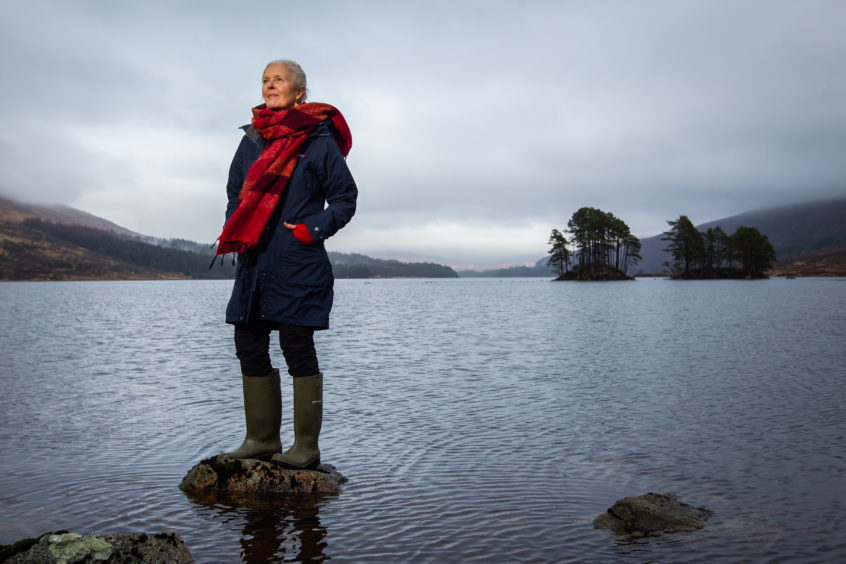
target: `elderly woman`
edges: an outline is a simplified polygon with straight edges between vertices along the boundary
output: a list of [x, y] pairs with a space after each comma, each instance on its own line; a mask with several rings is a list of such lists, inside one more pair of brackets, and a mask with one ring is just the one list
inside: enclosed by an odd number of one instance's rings
[[[270, 458], [274, 463], [293, 468], [314, 468], [320, 461], [318, 438], [322, 422], [323, 375], [319, 370], [313, 337], [315, 330], [327, 329], [333, 300], [333, 273], [323, 242], [348, 223], [356, 210], [357, 188], [344, 160], [351, 147], [351, 134], [341, 113], [329, 104], [306, 103], [306, 75], [296, 62], [283, 60], [268, 63], [262, 77], [263, 104], [254, 108], [252, 123], [242, 127], [245, 133], [231, 163], [227, 188], [226, 221], [216, 254], [239, 253], [234, 289], [226, 311], [226, 322], [234, 325], [235, 350], [241, 366], [247, 437], [237, 450], [222, 454], [236, 458]], [[283, 453], [280, 439], [281, 403], [279, 371], [272, 366], [269, 352], [271, 331], [278, 331], [279, 342], [293, 385], [293, 446]]]

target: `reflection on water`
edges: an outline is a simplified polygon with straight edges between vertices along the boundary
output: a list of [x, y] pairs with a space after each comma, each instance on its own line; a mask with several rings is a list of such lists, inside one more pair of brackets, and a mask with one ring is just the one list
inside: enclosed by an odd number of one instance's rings
[[[265, 562], [306, 560], [452, 562], [471, 560], [524, 561], [828, 561], [846, 558], [844, 477], [846, 398], [842, 345], [846, 336], [846, 281], [839, 279], [692, 282], [556, 283], [537, 279], [337, 281], [333, 329], [316, 336], [326, 381], [322, 452], [349, 480], [340, 495], [319, 499], [247, 500], [187, 497], [176, 487], [188, 469], [205, 456], [238, 446], [243, 437], [240, 377], [231, 344], [232, 329], [221, 322], [230, 282], [0, 283], [0, 349], [5, 354], [0, 379], [0, 544], [62, 528], [82, 533], [177, 530], [200, 562]], [[716, 511], [702, 531], [627, 541], [591, 529], [591, 519], [619, 498], [649, 491], [675, 491], [686, 501]], [[283, 443], [290, 444], [291, 389], [283, 387]]]
[[245, 562], [278, 562], [285, 561], [308, 562], [320, 562], [329, 558], [325, 552], [327, 531], [320, 523], [319, 510], [322, 499], [310, 496], [294, 496], [275, 500], [240, 498], [219, 494], [202, 495], [188, 495], [192, 502], [196, 504], [198, 518], [204, 522], [217, 523], [224, 527], [230, 522], [237, 522], [241, 526], [239, 543], [241, 548], [239, 557]]

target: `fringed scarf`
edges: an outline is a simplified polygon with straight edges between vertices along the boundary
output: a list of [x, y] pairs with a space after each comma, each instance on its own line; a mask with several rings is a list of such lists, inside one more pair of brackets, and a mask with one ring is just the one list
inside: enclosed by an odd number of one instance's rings
[[351, 147], [351, 134], [346, 122], [340, 111], [330, 105], [321, 103], [305, 103], [290, 109], [277, 112], [269, 109], [263, 104], [254, 108], [252, 123], [261, 137], [268, 141], [268, 145], [250, 168], [239, 196], [239, 204], [226, 223], [220, 236], [216, 256], [234, 252], [241, 253], [256, 246], [286, 187], [296, 164], [300, 148], [312, 131], [322, 122], [329, 119], [334, 127], [335, 138], [343, 156], [347, 156]]

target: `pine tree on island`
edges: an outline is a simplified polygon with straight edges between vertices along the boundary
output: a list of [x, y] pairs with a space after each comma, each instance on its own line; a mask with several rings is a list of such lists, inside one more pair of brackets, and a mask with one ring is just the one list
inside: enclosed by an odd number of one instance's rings
[[753, 227], [741, 226], [731, 235], [727, 235], [720, 227], [710, 228], [704, 232], [698, 231], [687, 216], [681, 215], [678, 219], [667, 221], [671, 228], [663, 234], [662, 240], [667, 241], [668, 245], [664, 250], [669, 252], [673, 258], [673, 263], [667, 265], [673, 269], [673, 279], [754, 279], [767, 278], [765, 272], [773, 266], [775, 259], [774, 249], [768, 238]]
[[[548, 264], [553, 267], [558, 275], [557, 280], [603, 281], [608, 280], [633, 280], [628, 274], [628, 269], [640, 259], [641, 241], [632, 235], [626, 223], [609, 212], [590, 207], [583, 207], [576, 211], [568, 222], [566, 232], [570, 234], [569, 242], [559, 230], [553, 228], [548, 242], [550, 246]], [[570, 250], [569, 245], [573, 245], [574, 251]]]

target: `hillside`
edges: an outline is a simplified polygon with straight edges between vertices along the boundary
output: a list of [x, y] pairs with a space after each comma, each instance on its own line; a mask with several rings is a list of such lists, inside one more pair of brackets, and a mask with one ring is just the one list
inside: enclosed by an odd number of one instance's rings
[[[695, 226], [702, 232], [711, 227], [721, 226], [726, 233], [731, 233], [741, 226], [753, 226], [766, 235], [775, 248], [777, 262], [770, 275], [823, 276], [846, 276], [846, 198], [765, 209], [741, 214]], [[659, 235], [641, 239], [643, 259], [632, 269], [635, 275], [659, 274], [667, 272], [663, 262], [671, 260], [670, 255], [662, 250], [668, 245]], [[553, 273], [546, 264], [548, 257], [543, 257], [530, 267], [525, 266], [479, 271], [459, 271], [461, 277], [554, 277]]]
[[411, 277], [438, 278], [454, 278], [459, 276], [457, 272], [448, 266], [427, 262], [402, 262], [391, 259], [378, 259], [355, 253], [344, 253], [329, 251], [328, 255], [336, 278], [388, 278]]
[[118, 235], [113, 232], [80, 225], [56, 223], [29, 216], [18, 223], [0, 223], [0, 280], [63, 280], [231, 278], [235, 267], [225, 263], [210, 269], [211, 255], [161, 247], [139, 240]]
[[[130, 279], [220, 279], [233, 278], [235, 269], [231, 256], [216, 261], [213, 268], [208, 268], [214, 254], [211, 246], [181, 239], [165, 240], [138, 234], [98, 217], [64, 206], [43, 206], [24, 204], [0, 197], [0, 280], [107, 280]], [[430, 263], [405, 263], [393, 260], [375, 259], [361, 255], [329, 252], [336, 278], [415, 277], [458, 277], [457, 273], [449, 267]]]
[[[13, 201], [0, 196], [0, 280], [65, 280], [231, 278], [235, 270], [229, 257], [209, 271], [212, 250], [209, 245], [180, 239], [160, 239], [139, 234], [99, 217], [65, 206], [38, 206]], [[754, 211], [698, 225], [699, 230], [719, 226], [729, 233], [744, 225], [756, 227], [769, 238], [775, 249], [777, 262], [770, 275], [825, 276], [846, 276], [846, 198]], [[460, 274], [447, 266], [431, 263], [409, 263], [329, 251], [336, 278], [417, 277], [456, 277]], [[664, 271], [663, 263], [671, 258], [663, 249], [667, 243], [658, 235], [641, 240], [643, 260], [634, 267], [635, 275], [660, 274]], [[553, 277], [546, 263], [548, 257], [542, 257], [533, 265], [481, 271], [460, 271], [461, 277]]]
[[[719, 226], [727, 233], [731, 233], [741, 226], [755, 227], [769, 239], [776, 251], [777, 267], [774, 272], [791, 271], [791, 265], [797, 263], [793, 269], [802, 275], [818, 275], [808, 270], [808, 256], [824, 255], [827, 266], [813, 271], [846, 276], [846, 199], [838, 199], [771, 208], [741, 214], [718, 220], [696, 225], [697, 230], [702, 231]], [[667, 271], [663, 263], [672, 259], [663, 249], [668, 245], [659, 235], [641, 239], [643, 260], [634, 267], [635, 274], [657, 274]], [[813, 259], [812, 264], [821, 259]]]
[[141, 235], [97, 216], [66, 206], [57, 205], [51, 206], [28, 204], [19, 202], [0, 196], [0, 224], [18, 224], [28, 218], [35, 218], [50, 222], [69, 225], [77, 225], [102, 230], [123, 237], [141, 237]]
[[846, 246], [799, 254], [800, 256], [776, 262], [773, 269], [767, 273], [771, 276], [846, 276]]
[[458, 272], [461, 277], [552, 277], [556, 276], [553, 269], [547, 263], [548, 257], [543, 257], [537, 261], [531, 266], [517, 266], [479, 271], [475, 270], [462, 270]]

